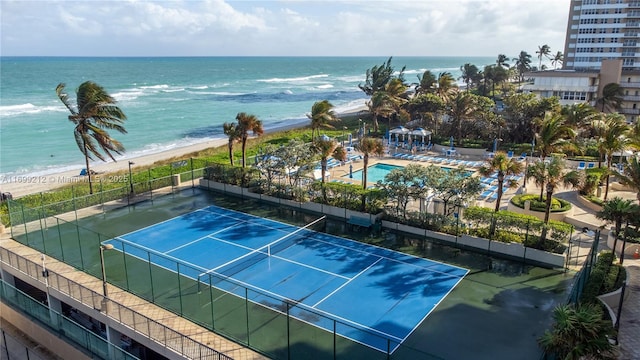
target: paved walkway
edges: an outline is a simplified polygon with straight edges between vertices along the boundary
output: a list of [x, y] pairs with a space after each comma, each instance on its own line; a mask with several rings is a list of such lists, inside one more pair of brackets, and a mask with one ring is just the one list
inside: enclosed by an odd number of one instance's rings
[[623, 264], [627, 271], [627, 285], [620, 318], [618, 338], [620, 346], [620, 359], [629, 360], [640, 359], [640, 259], [625, 258]]

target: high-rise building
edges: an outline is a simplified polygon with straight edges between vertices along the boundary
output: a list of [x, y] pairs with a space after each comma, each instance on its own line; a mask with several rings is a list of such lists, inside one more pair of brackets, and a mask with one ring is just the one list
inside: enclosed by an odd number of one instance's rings
[[603, 60], [612, 59], [622, 59], [622, 70], [640, 70], [640, 52], [639, 48], [640, 30], [640, 1], [634, 0], [571, 0], [564, 52], [564, 69], [585, 70], [599, 70]]

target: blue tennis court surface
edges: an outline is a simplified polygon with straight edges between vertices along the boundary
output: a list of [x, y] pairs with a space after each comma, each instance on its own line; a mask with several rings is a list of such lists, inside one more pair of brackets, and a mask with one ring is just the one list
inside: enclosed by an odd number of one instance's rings
[[[384, 352], [396, 349], [467, 273], [465, 269], [322, 233], [214, 206], [210, 206], [122, 236], [109, 242], [122, 251], [127, 244], [126, 252], [169, 269], [175, 269], [175, 262], [191, 265], [192, 270], [181, 273], [208, 285], [211, 277], [213, 286], [243, 298], [247, 293], [245, 287], [251, 290], [250, 301], [277, 309], [276, 299], [290, 303], [289, 315]], [[309, 317], [309, 312], [321, 315]]]

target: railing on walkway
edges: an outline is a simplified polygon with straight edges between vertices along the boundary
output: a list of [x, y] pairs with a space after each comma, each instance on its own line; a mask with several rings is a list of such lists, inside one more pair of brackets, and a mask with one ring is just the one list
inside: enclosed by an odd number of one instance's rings
[[[164, 325], [112, 300], [106, 298], [102, 295], [75, 282], [47, 268], [48, 278], [48, 286], [94, 309], [100, 309], [106, 299], [109, 305], [106, 315], [123, 325], [188, 359], [232, 360], [233, 359]], [[27, 275], [32, 278], [44, 283], [43, 268], [40, 264], [25, 258], [5, 248], [0, 248], [0, 261]]]
[[59, 313], [2, 280], [0, 280], [0, 299], [10, 306], [26, 315], [33, 321], [35, 321], [64, 339], [77, 345], [88, 352], [93, 356], [102, 359], [118, 360], [139, 359], [120, 348], [110, 343], [105, 339], [69, 318]]

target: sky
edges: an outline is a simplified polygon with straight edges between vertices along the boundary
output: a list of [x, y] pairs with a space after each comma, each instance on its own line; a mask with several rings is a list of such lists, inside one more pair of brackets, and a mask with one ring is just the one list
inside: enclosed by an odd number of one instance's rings
[[0, 0], [0, 55], [5, 56], [496, 56], [501, 53], [514, 58], [523, 50], [535, 57], [535, 51], [543, 44], [550, 45], [552, 54], [563, 51], [570, 0], [415, 0], [411, 1], [339, 0], [264, 0], [244, 1], [222, 0], [142, 1], [132, 0], [84, 1], [50, 0]]

